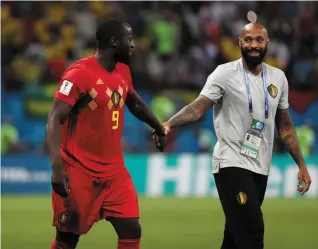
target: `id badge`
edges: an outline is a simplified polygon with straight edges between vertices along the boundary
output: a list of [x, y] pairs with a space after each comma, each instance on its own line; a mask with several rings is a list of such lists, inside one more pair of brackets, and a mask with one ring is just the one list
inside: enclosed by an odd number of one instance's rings
[[264, 128], [264, 123], [260, 121], [253, 119], [250, 129], [247, 132], [244, 139], [243, 145], [242, 145], [240, 153], [247, 156], [255, 159], [257, 157], [262, 139], [263, 137], [262, 132]]

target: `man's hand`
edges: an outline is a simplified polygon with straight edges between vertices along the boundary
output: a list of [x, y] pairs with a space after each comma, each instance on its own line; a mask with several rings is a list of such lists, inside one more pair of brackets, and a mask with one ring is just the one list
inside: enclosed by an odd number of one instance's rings
[[165, 144], [166, 146], [167, 140], [166, 135], [158, 135], [154, 129], [153, 131], [153, 135], [152, 137], [154, 141], [156, 148], [161, 152], [165, 151], [164, 150]]
[[[302, 166], [299, 168], [298, 179], [299, 183], [298, 181], [297, 189], [301, 194], [302, 195], [308, 191], [310, 187], [311, 183], [311, 179], [308, 171], [306, 166]], [[304, 186], [305, 184], [305, 188]]]
[[63, 166], [52, 166], [53, 169], [51, 179], [52, 189], [53, 187], [54, 192], [64, 198], [68, 197], [70, 192], [69, 180], [67, 176], [66, 172]]
[[167, 142], [167, 135], [170, 130], [170, 126], [167, 121], [166, 123], [163, 123], [162, 125], [164, 132], [164, 134], [162, 134], [162, 130], [159, 135], [158, 132], [155, 130], [153, 130], [153, 135], [152, 137], [154, 141], [156, 148], [161, 152], [163, 152], [163, 150]]
[[169, 131], [170, 133], [171, 127], [169, 122], [166, 122], [162, 124], [162, 125], [164, 129], [165, 134], [168, 135]]

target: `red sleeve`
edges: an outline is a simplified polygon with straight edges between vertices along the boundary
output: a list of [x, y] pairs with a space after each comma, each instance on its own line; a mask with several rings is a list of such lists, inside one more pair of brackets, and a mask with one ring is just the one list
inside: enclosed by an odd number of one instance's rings
[[121, 74], [126, 80], [128, 85], [128, 91], [132, 93], [133, 92], [135, 91], [133, 85], [132, 81], [131, 74], [129, 67], [125, 64], [121, 63], [118, 63], [117, 66], [118, 70]]
[[86, 83], [85, 79], [86, 75], [83, 69], [72, 69], [66, 72], [65, 72], [61, 79], [59, 88], [54, 97], [70, 105], [75, 105], [81, 94], [86, 92]]

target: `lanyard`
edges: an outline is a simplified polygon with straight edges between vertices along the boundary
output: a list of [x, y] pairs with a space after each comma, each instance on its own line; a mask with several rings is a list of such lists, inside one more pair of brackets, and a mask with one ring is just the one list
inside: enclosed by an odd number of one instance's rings
[[[264, 90], [265, 106], [265, 119], [267, 119], [269, 115], [268, 99], [267, 84], [267, 77], [265, 69], [264, 64], [262, 64], [262, 77]], [[249, 85], [249, 80], [246, 69], [245, 69], [243, 65], [244, 72], [245, 84], [247, 92], [249, 105], [249, 113], [252, 114], [253, 112], [252, 98]]]

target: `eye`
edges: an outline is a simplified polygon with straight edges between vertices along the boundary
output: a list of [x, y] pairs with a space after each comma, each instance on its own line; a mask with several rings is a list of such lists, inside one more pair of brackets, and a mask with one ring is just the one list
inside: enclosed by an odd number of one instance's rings
[[264, 38], [262, 37], [257, 37], [257, 42], [263, 42], [264, 40]]
[[253, 41], [252, 40], [252, 38], [248, 36], [249, 37], [245, 37], [244, 40], [246, 43]]

